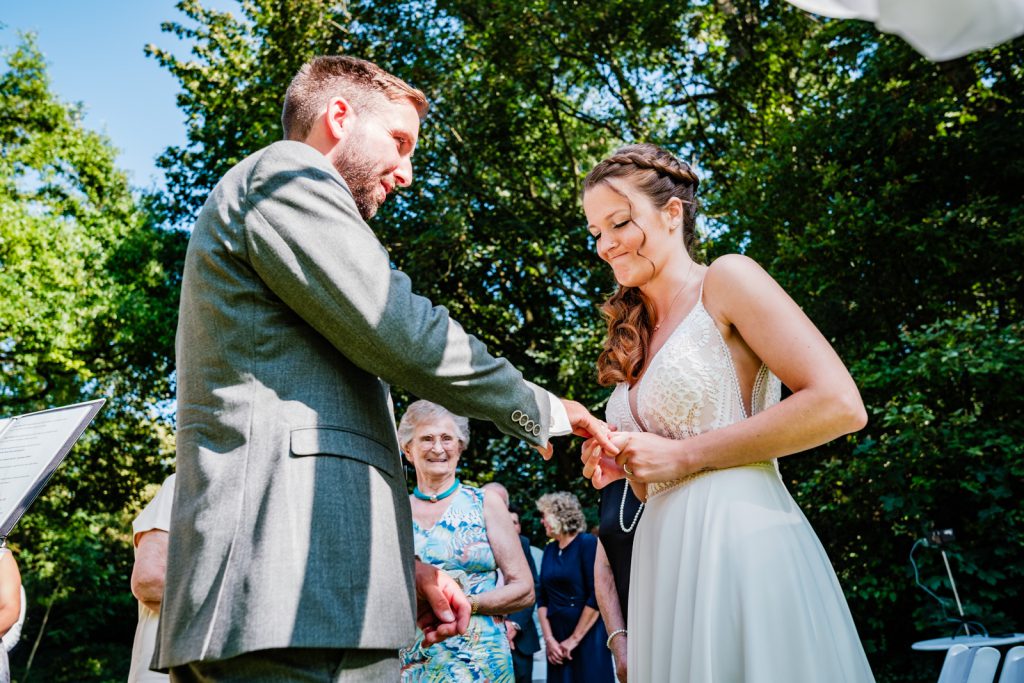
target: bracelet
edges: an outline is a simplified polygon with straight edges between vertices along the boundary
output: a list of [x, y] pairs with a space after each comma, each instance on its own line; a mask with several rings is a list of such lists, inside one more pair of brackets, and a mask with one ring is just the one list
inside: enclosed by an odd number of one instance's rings
[[479, 598], [475, 595], [467, 596], [471, 606], [471, 615], [477, 615], [479, 610]]
[[621, 628], [623, 629], [617, 629], [611, 632], [608, 637], [606, 641], [606, 646], [610, 651], [612, 642], [615, 637], [619, 635], [627, 636], [628, 634], [627, 629]]

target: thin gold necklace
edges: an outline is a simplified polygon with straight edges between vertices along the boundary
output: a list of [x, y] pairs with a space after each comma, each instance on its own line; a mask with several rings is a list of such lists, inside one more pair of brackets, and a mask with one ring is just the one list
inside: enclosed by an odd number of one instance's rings
[[[677, 291], [666, 310], [666, 317], [670, 314], [672, 307], [680, 294], [687, 285], [689, 281], [689, 275], [695, 262], [691, 260], [691, 264], [688, 269], [683, 283]], [[653, 326], [653, 332], [657, 332], [661, 326], [661, 322], [658, 323]]]

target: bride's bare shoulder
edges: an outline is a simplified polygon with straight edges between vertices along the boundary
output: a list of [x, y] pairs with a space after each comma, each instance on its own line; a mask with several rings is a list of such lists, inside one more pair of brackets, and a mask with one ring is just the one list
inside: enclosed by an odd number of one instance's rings
[[776, 282], [756, 261], [742, 254], [728, 254], [718, 258], [710, 264], [704, 280], [704, 305], [721, 323], [727, 323], [732, 317], [731, 313], [739, 306], [745, 306], [755, 300], [776, 295], [782, 291]]
[[767, 276], [766, 271], [753, 259], [745, 255], [737, 253], [731, 253], [719, 257], [710, 264], [706, 277], [706, 282], [742, 280], [750, 278], [757, 278]]

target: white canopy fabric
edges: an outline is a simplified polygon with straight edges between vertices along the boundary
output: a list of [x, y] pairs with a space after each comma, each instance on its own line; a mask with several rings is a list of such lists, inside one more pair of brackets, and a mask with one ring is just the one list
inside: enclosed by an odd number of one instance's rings
[[792, 4], [809, 12], [833, 18], [853, 18], [872, 21], [880, 31], [899, 35], [924, 56], [933, 61], [943, 61], [953, 59], [977, 50], [988, 49], [1024, 33], [1024, 0], [786, 0]]

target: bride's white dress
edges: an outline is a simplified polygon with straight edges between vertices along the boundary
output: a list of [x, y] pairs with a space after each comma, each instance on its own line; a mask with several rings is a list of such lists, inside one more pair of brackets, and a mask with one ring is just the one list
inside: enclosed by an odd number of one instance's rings
[[[630, 683], [823, 683], [868, 682], [874, 680], [836, 575], [820, 542], [781, 480], [776, 463], [770, 460], [740, 467], [697, 474], [676, 482], [652, 484], [633, 547], [628, 614], [628, 662]], [[648, 431], [674, 439], [685, 439], [747, 418], [730, 352], [701, 299], [657, 353], [636, 390], [636, 417], [630, 407], [627, 384], [617, 385], [607, 406], [607, 420], [621, 431]], [[750, 406], [754, 414], [779, 402], [781, 383], [765, 366], [758, 373]]]

